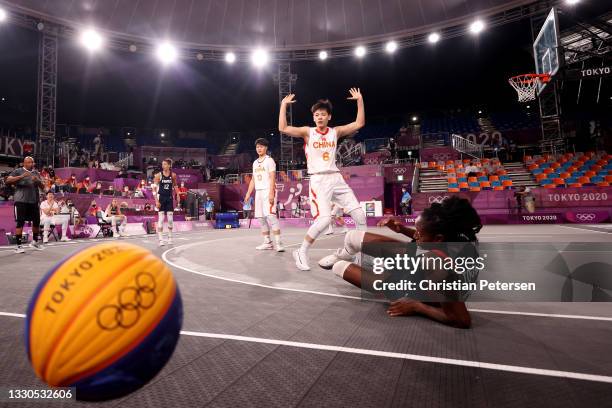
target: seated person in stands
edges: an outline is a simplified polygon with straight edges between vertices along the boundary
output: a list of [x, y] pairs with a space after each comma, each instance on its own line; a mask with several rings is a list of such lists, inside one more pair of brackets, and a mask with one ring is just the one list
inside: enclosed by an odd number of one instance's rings
[[102, 191], [102, 186], [101, 182], [97, 182], [93, 187], [91, 191], [94, 194], [100, 194]]
[[115, 194], [114, 186], [111, 184], [110, 184], [107, 189], [103, 191], [103, 195], [114, 196]]
[[151, 212], [149, 211], [153, 211], [153, 208], [151, 204], [150, 203], [146, 203], [144, 207], [144, 211]]
[[121, 213], [121, 209], [116, 198], [115, 197], [109, 205], [108, 205], [104, 214], [104, 221], [111, 223], [113, 233], [113, 237], [117, 238], [119, 236], [125, 236], [124, 232], [125, 230], [125, 225], [127, 221], [127, 217]]
[[134, 191], [134, 193], [133, 197], [136, 198], [144, 198], [144, 193], [141, 187], [139, 186], [137, 186]]
[[76, 192], [78, 187], [78, 185], [75, 174], [72, 174], [68, 180], [66, 184], [68, 185], [68, 192]]
[[97, 207], [97, 204], [95, 200], [92, 200], [88, 211], [88, 215], [92, 216], [96, 216], [97, 212], [97, 211], [101, 210]]
[[117, 178], [126, 178], [128, 177], [127, 170], [125, 166], [122, 166], [117, 176]]
[[[475, 259], [478, 255], [475, 245], [478, 241], [476, 236], [482, 226], [479, 216], [468, 200], [453, 195], [439, 203], [434, 203], [422, 212], [416, 220], [415, 229], [406, 227], [396, 220], [386, 219], [380, 222], [378, 226], [386, 226], [395, 232], [407, 236], [422, 247], [430, 243], [440, 242], [465, 243], [475, 243], [472, 245], [466, 245], [451, 255], [435, 248], [431, 251], [423, 250], [423, 256], [428, 258], [469, 256]], [[335, 274], [354, 285], [368, 291], [373, 290], [373, 282], [377, 279], [392, 282], [398, 278], [397, 272], [386, 272], [375, 274], [358, 264], [353, 262], [357, 254], [361, 253], [364, 243], [380, 242], [394, 243], [403, 242], [392, 237], [361, 231], [350, 231], [345, 237], [343, 248], [339, 248], [336, 253], [323, 258], [318, 262], [323, 269], [332, 269]], [[427, 302], [418, 301], [405, 297], [406, 293], [386, 293], [392, 300], [386, 312], [390, 317], [420, 315], [450, 326], [468, 329], [471, 325], [471, 317], [461, 296], [451, 296], [459, 301]], [[424, 277], [440, 281], [440, 270], [421, 270], [415, 272]], [[452, 277], [468, 275], [468, 271], [461, 274], [450, 271]], [[448, 252], [452, 252], [456, 246], [448, 246]], [[443, 273], [444, 278], [448, 278], [447, 273]]]
[[470, 164], [465, 168], [465, 172], [467, 175], [467, 177], [477, 177], [477, 174], [479, 170], [475, 165], [471, 164]]
[[131, 197], [131, 193], [129, 189], [129, 186], [125, 185], [127, 186], [124, 186], [122, 191], [120, 196], [128, 198]]
[[81, 193], [85, 193], [89, 192], [91, 188], [89, 175], [88, 177], [87, 175], [80, 184], [79, 182], [78, 188], [78, 192]]
[[60, 216], [64, 217], [68, 219], [69, 224], [77, 225], [81, 223], [80, 216], [78, 211], [74, 205], [71, 199], [67, 199], [66, 201], [59, 201], [60, 211]]
[[48, 192], [46, 195], [46, 200], [40, 204], [40, 221], [43, 226], [43, 243], [48, 243], [51, 225], [61, 225], [62, 237], [61, 241], [67, 241], [69, 240], [66, 234], [68, 227], [69, 218], [59, 216], [60, 210], [59, 203], [55, 201], [53, 192]]

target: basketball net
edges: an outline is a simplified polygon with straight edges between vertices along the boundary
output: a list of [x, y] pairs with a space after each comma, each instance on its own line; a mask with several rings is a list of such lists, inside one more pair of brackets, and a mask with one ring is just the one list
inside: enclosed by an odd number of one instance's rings
[[550, 81], [550, 76], [546, 74], [524, 74], [509, 78], [508, 83], [517, 91], [519, 102], [528, 102], [536, 99], [536, 89], [540, 83], [546, 83]]

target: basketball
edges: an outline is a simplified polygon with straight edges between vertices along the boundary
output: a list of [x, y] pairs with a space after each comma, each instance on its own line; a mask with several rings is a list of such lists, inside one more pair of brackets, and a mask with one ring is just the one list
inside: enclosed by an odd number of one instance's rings
[[178, 340], [182, 323], [182, 302], [178, 286], [171, 272], [161, 260], [148, 250], [133, 244], [113, 242], [90, 246], [70, 256], [51, 269], [37, 286], [28, 306], [25, 329], [26, 352], [35, 372], [46, 384], [59, 387], [76, 387], [76, 398], [82, 400], [105, 400], [123, 396], [143, 386], [159, 372], [171, 357]]

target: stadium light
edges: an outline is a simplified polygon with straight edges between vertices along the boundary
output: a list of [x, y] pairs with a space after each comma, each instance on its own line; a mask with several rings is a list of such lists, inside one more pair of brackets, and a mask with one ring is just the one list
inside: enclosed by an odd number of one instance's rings
[[398, 44], [394, 41], [390, 41], [386, 44], [385, 48], [386, 52], [391, 54], [395, 52], [397, 50], [398, 46]]
[[413, 122], [415, 122], [419, 119], [418, 118], [417, 116], [413, 116], [412, 119]]
[[230, 64], [233, 64], [236, 60], [236, 55], [232, 52], [227, 52], [225, 55], [225, 61]]
[[322, 60], [326, 60], [328, 57], [328, 52], [326, 51], [320, 51], [319, 54], [319, 59]]
[[355, 48], [355, 55], [360, 58], [364, 57], [366, 53], [366, 48], [363, 46], [359, 46]]
[[7, 14], [5, 10], [1, 8], [0, 9], [0, 22], [4, 22], [7, 18]]
[[581, 0], [565, 0], [565, 3], [571, 6], [576, 5]]
[[165, 137], [165, 133], [162, 132], [160, 135], [161, 138], [164, 138]]
[[470, 25], [470, 32], [474, 34], [478, 34], [484, 30], [485, 26], [484, 22], [480, 20], [477, 20]]
[[90, 51], [96, 51], [100, 49], [102, 45], [103, 40], [101, 36], [98, 32], [93, 29], [87, 29], [81, 34], [80, 41], [82, 45]]
[[157, 48], [156, 54], [158, 59], [164, 64], [168, 64], [173, 62], [177, 59], [178, 55], [177, 49], [171, 44], [166, 42], [160, 44]]
[[435, 32], [429, 35], [428, 38], [429, 43], [435, 44], [436, 43], [440, 40], [440, 34], [439, 34]]
[[261, 49], [257, 49], [252, 53], [251, 58], [253, 65], [259, 68], [260, 68], [267, 64], [269, 60], [269, 56], [267, 52], [265, 50]]

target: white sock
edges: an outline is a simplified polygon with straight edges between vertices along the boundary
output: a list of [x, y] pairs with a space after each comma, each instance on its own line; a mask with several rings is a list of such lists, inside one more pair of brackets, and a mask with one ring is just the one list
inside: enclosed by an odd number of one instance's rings
[[280, 234], [274, 234], [274, 240], [277, 245], [281, 243], [281, 238]]
[[270, 240], [270, 235], [264, 235], [264, 242], [265, 244], [269, 244], [272, 243], [271, 238]]
[[342, 278], [343, 278], [344, 273], [348, 267], [351, 263], [351, 262], [340, 260], [333, 265], [332, 270], [336, 275]]
[[304, 253], [306, 253], [312, 244], [305, 239], [304, 239], [301, 245], [300, 250], [301, 251]]
[[163, 240], [163, 233], [162, 231], [158, 231], [158, 237], [160, 241]]
[[169, 229], [168, 234], [168, 238], [171, 239], [172, 239], [172, 231], [173, 230]]

